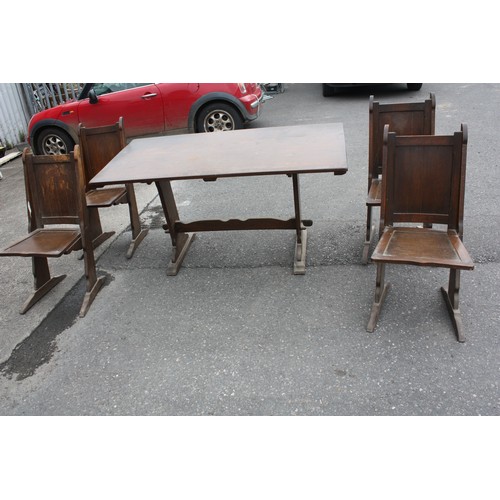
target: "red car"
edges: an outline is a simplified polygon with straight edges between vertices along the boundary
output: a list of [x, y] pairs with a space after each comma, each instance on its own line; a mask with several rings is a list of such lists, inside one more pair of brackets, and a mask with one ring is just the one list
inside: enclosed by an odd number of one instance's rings
[[85, 85], [77, 100], [73, 100], [38, 113], [31, 118], [28, 128], [28, 140], [35, 154], [65, 154], [72, 150], [78, 141], [77, 130], [80, 123], [89, 128], [117, 123], [119, 116], [123, 117], [127, 138], [150, 135], [161, 135], [170, 131], [201, 132], [227, 131], [242, 128], [244, 124], [257, 118], [260, 114], [264, 95], [259, 84], [253, 83], [160, 83], [156, 84], [144, 83], [90, 83]]

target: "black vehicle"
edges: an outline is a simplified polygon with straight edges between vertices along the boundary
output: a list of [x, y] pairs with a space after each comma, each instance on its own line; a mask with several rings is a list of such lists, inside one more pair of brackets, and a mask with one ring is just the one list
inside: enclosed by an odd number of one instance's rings
[[[329, 97], [335, 95], [338, 88], [353, 87], [365, 87], [377, 85], [383, 85], [385, 84], [363, 83], [323, 83], [322, 86], [323, 97]], [[417, 91], [421, 89], [423, 83], [406, 83], [408, 90], [413, 91]]]

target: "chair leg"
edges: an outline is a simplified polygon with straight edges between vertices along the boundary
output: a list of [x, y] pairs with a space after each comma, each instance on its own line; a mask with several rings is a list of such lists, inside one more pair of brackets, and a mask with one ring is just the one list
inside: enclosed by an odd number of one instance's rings
[[79, 317], [84, 317], [88, 311], [90, 307], [98, 292], [101, 288], [104, 283], [105, 277], [98, 277], [92, 287], [85, 294], [83, 302], [79, 313]]
[[366, 328], [366, 332], [373, 332], [377, 324], [381, 309], [382, 306], [390, 286], [390, 283], [385, 284], [385, 264], [379, 263], [377, 265], [376, 288], [375, 287], [374, 301], [372, 307], [371, 313], [368, 324]]
[[66, 274], [53, 277], [51, 277], [47, 258], [45, 257], [32, 257], [33, 265], [34, 282], [35, 290], [25, 302], [20, 310], [20, 314], [24, 314], [37, 302], [66, 277]]
[[[92, 239], [93, 248], [96, 249], [105, 241], [115, 234], [115, 231], [103, 232], [99, 212], [97, 207], [89, 207], [89, 220], [90, 232]], [[83, 251], [77, 258], [81, 261], [84, 257]]]
[[367, 204], [367, 215], [366, 222], [365, 239], [363, 248], [362, 259], [362, 264], [368, 264], [368, 255], [371, 242], [374, 230], [374, 226], [372, 222], [372, 206]]
[[89, 217], [90, 233], [93, 241], [93, 245], [94, 249], [101, 245], [104, 241], [116, 233], [114, 231], [108, 232], [103, 232], [100, 218], [99, 211], [97, 207], [89, 207]]
[[139, 233], [138, 237], [133, 239], [132, 240], [127, 251], [126, 255], [127, 259], [130, 259], [133, 255], [136, 249], [141, 242], [147, 234], [148, 233], [148, 229], [142, 229]]
[[135, 192], [132, 184], [127, 184], [126, 188], [127, 190], [127, 195], [130, 218], [131, 222], [132, 236], [132, 241], [129, 246], [126, 256], [129, 260], [132, 257], [136, 249], [141, 242], [148, 233], [148, 229], [142, 229], [141, 226], [139, 217], [137, 207]]
[[449, 312], [456, 334], [458, 342], [465, 342], [465, 336], [463, 331], [463, 327], [461, 315], [459, 307], [460, 272], [458, 269], [450, 269], [448, 291], [443, 286], [441, 289], [442, 294]]
[[80, 317], [84, 317], [88, 311], [98, 292], [104, 283], [105, 277], [97, 277], [94, 254], [92, 244], [92, 242], [83, 242], [83, 251], [86, 285], [86, 291], [82, 305], [79, 314]]

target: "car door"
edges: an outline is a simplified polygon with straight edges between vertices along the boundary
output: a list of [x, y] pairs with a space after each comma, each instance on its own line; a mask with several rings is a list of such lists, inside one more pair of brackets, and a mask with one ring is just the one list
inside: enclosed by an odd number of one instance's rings
[[155, 84], [135, 83], [99, 83], [93, 84], [92, 89], [95, 93], [96, 99], [94, 103], [88, 98], [82, 100], [78, 107], [78, 119], [85, 127], [94, 127], [112, 124], [117, 122], [119, 117], [123, 117], [125, 130], [127, 137], [134, 137], [138, 136], [163, 133], [165, 128], [164, 111], [161, 94]]
[[166, 125], [166, 129], [176, 130], [181, 129], [187, 129], [188, 125], [188, 119], [191, 108], [197, 97], [200, 83], [158, 83], [157, 87], [161, 93], [164, 109], [164, 114]]

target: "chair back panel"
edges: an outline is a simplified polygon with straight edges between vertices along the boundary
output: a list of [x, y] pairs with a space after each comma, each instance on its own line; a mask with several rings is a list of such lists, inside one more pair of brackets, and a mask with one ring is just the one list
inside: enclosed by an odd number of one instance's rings
[[82, 198], [79, 192], [81, 180], [78, 174], [73, 152], [67, 155], [35, 155], [25, 150], [23, 158], [27, 186], [26, 190], [34, 224], [32, 228], [40, 228], [48, 224], [80, 224], [82, 210]]
[[381, 224], [388, 225], [407, 222], [420, 223], [445, 224], [461, 233], [464, 193], [466, 136], [462, 130], [451, 136], [399, 136], [390, 130], [386, 124], [386, 138], [384, 142], [384, 163], [381, 216]]
[[82, 156], [84, 161], [85, 175], [87, 183], [104, 168], [105, 165], [125, 147], [126, 143], [123, 126], [123, 120], [121, 117], [116, 124], [108, 126], [100, 127], [86, 128], [80, 125], [79, 130], [79, 140]]
[[405, 103], [381, 104], [373, 101], [373, 96], [370, 97], [370, 113], [369, 170], [372, 178], [376, 178], [382, 173], [383, 149], [383, 136], [384, 126], [388, 123], [390, 132], [394, 132], [398, 135], [434, 135], [435, 131], [435, 96], [431, 93], [430, 98], [423, 102], [409, 103]]

